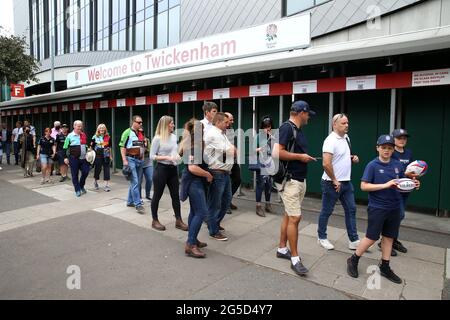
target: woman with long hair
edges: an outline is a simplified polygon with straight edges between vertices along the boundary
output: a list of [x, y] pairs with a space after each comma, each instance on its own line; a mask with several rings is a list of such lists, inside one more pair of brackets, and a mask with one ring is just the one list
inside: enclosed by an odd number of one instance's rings
[[159, 202], [163, 194], [166, 185], [168, 186], [176, 219], [175, 227], [184, 231], [188, 231], [188, 226], [182, 222], [181, 209], [179, 194], [179, 184], [177, 166], [181, 159], [177, 150], [177, 140], [174, 131], [175, 125], [172, 117], [168, 116], [163, 116], [159, 121], [156, 129], [155, 136], [152, 141], [151, 145], [150, 158], [152, 161], [156, 161], [156, 165], [154, 169], [153, 178], [154, 192], [151, 204], [152, 218], [152, 227], [157, 230], [162, 231], [166, 230], [165, 226], [160, 223], [158, 217], [158, 212]]
[[180, 152], [183, 156], [184, 161], [187, 167], [183, 170], [181, 192], [183, 202], [188, 196], [190, 205], [190, 212], [188, 220], [188, 224], [189, 228], [188, 237], [185, 247], [185, 253], [190, 256], [197, 258], [204, 258], [206, 255], [199, 249], [207, 246], [207, 244], [201, 242], [197, 239], [203, 221], [207, 215], [208, 211], [207, 198], [207, 191], [208, 185], [213, 179], [211, 173], [207, 170], [208, 166], [203, 159], [204, 142], [203, 141], [203, 124], [196, 119], [192, 119], [186, 123]]
[[95, 134], [91, 140], [90, 148], [94, 150], [96, 154], [94, 165], [95, 166], [94, 173], [94, 177], [95, 181], [94, 184], [95, 190], [99, 190], [98, 180], [100, 180], [100, 174], [103, 167], [103, 175], [105, 184], [104, 188], [103, 188], [105, 192], [109, 192], [111, 190], [109, 186], [110, 176], [111, 149], [111, 139], [105, 124], [99, 124]]
[[50, 178], [51, 169], [53, 162], [53, 158], [55, 157], [56, 151], [55, 139], [51, 137], [51, 128], [45, 128], [44, 132], [44, 136], [39, 140], [37, 150], [36, 160], [40, 159], [41, 165], [42, 176], [42, 180], [41, 184], [50, 183], [54, 183]]

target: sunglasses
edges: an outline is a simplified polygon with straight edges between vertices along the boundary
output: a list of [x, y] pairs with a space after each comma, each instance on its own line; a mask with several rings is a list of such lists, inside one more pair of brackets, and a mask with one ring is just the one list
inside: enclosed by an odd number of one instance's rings
[[144, 122], [142, 121], [135, 121], [136, 123], [141, 124]]

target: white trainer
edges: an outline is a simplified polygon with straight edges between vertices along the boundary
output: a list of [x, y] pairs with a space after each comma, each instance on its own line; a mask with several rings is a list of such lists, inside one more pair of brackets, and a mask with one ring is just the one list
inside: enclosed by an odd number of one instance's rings
[[322, 246], [324, 248], [328, 250], [333, 250], [334, 248], [333, 244], [330, 243], [328, 239], [318, 239], [318, 244]]
[[360, 243], [360, 240], [358, 240], [351, 242], [349, 240], [349, 249], [352, 250], [356, 250]]

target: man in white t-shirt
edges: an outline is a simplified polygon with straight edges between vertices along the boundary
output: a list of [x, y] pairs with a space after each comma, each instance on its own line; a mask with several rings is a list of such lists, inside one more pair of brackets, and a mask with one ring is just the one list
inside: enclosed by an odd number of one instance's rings
[[350, 140], [348, 136], [349, 123], [347, 115], [341, 113], [333, 116], [333, 131], [325, 140], [323, 146], [323, 163], [324, 171], [321, 182], [322, 192], [322, 206], [319, 218], [318, 227], [318, 243], [327, 250], [332, 250], [334, 247], [327, 238], [327, 228], [328, 220], [332, 213], [337, 200], [339, 199], [345, 211], [345, 220], [349, 242], [349, 249], [356, 250], [359, 243], [359, 237], [357, 233], [356, 220], [356, 209], [353, 186], [351, 182], [351, 169], [352, 163], [359, 163], [359, 159], [356, 155], [352, 155]]
[[16, 124], [16, 128], [13, 129], [12, 134], [12, 140], [14, 152], [15, 160], [15, 165], [19, 165], [19, 138], [20, 132], [22, 128], [22, 123], [19, 121], [17, 121]]
[[204, 119], [200, 121], [204, 126], [204, 136], [205, 138], [207, 132], [214, 126], [213, 124], [213, 120], [215, 116], [218, 111], [218, 105], [213, 102], [205, 102], [205, 103], [202, 108], [204, 113]]

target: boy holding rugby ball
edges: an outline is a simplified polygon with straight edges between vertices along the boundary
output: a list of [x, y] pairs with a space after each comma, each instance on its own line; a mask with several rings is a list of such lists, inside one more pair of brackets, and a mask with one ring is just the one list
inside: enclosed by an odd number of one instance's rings
[[[369, 192], [368, 213], [368, 225], [366, 235], [361, 241], [355, 253], [347, 261], [347, 272], [351, 277], [358, 278], [358, 263], [360, 258], [379, 238], [381, 233], [382, 237], [381, 245], [382, 255], [382, 259], [379, 265], [381, 275], [395, 283], [401, 284], [402, 280], [393, 272], [389, 265], [393, 241], [398, 235], [400, 223], [400, 211], [402, 198], [397, 186], [398, 184], [397, 179], [404, 177], [404, 172], [403, 165], [398, 160], [392, 159], [395, 145], [393, 136], [388, 135], [381, 135], [377, 141], [377, 150], [379, 156], [367, 165], [364, 172], [361, 183], [361, 190]], [[415, 180], [417, 190], [420, 186], [420, 182]]]

